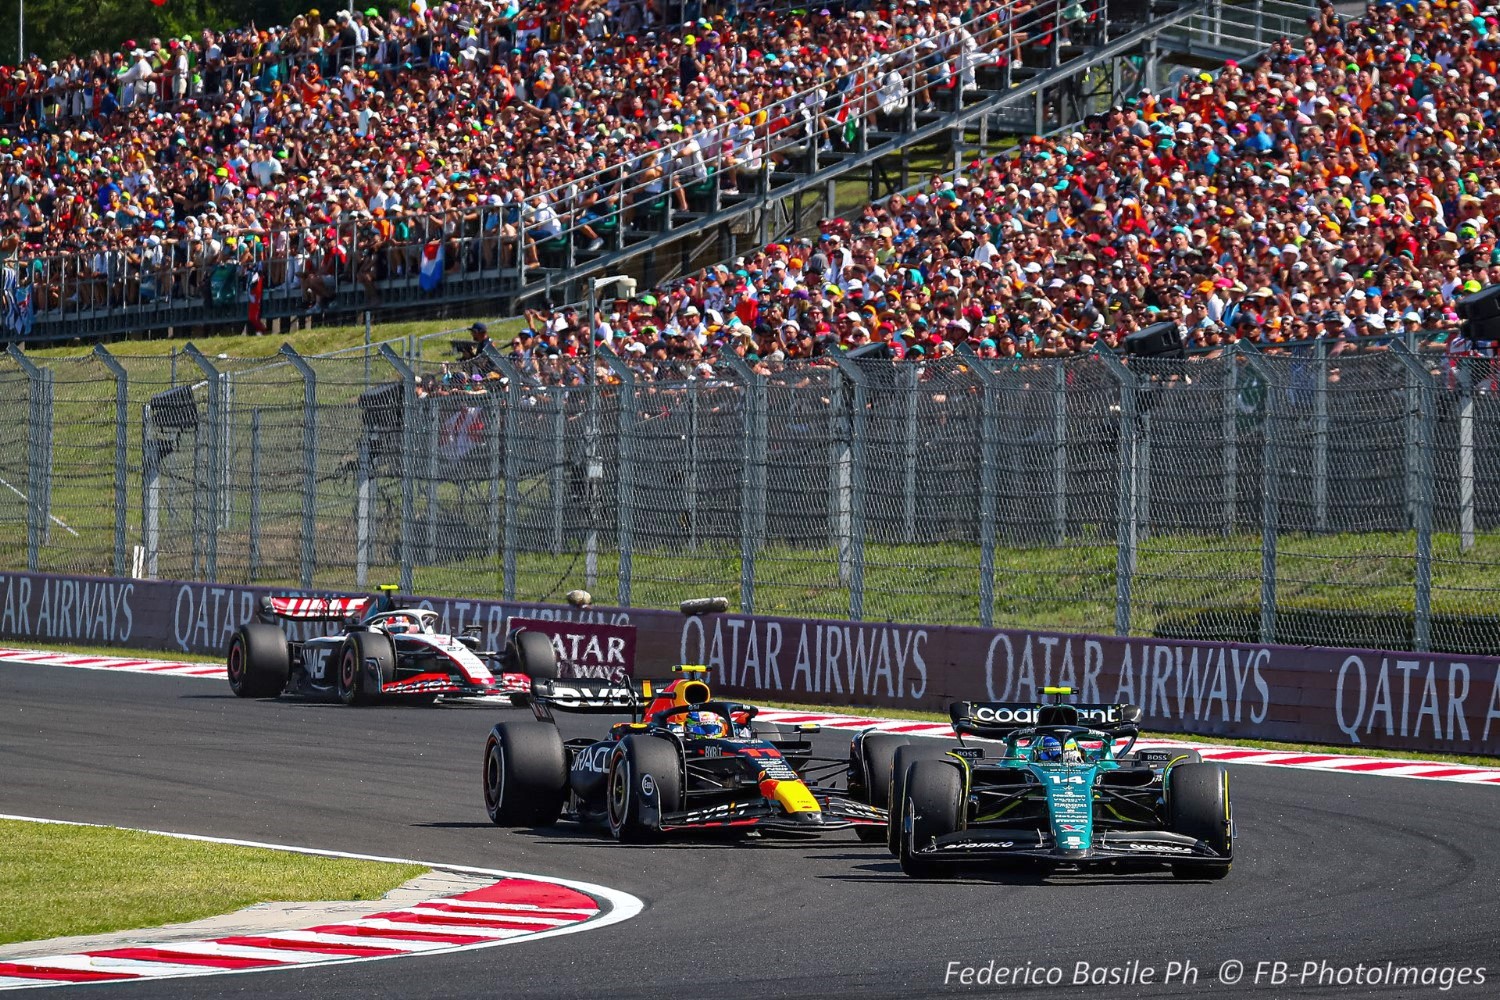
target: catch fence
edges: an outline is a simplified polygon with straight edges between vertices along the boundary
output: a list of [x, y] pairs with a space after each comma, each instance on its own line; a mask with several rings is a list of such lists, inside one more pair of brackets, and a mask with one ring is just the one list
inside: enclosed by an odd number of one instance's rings
[[191, 350], [172, 359], [115, 356], [100, 348], [84, 358], [34, 359], [12, 350], [0, 363], [0, 560], [15, 569], [345, 590], [396, 582], [408, 593], [547, 602], [583, 586], [601, 603], [659, 608], [712, 590], [749, 613], [1391, 648], [1492, 652], [1500, 638], [1500, 378], [1490, 359], [1415, 354], [1399, 343], [1351, 351], [1319, 343], [1276, 355], [1241, 346], [1217, 356], [1169, 362], [1099, 354], [1044, 360], [956, 357], [924, 364], [847, 359], [748, 365], [734, 356], [696, 370], [630, 365], [607, 354], [593, 383], [584, 366], [522, 369], [495, 353], [461, 367], [377, 349], [328, 357], [208, 358]]

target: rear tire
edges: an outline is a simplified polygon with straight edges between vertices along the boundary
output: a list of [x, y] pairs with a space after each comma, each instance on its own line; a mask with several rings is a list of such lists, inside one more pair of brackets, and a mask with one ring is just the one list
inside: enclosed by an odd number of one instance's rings
[[1185, 862], [1172, 865], [1174, 877], [1193, 879], [1222, 879], [1229, 873], [1232, 854], [1232, 818], [1229, 799], [1227, 770], [1220, 764], [1185, 763], [1172, 766], [1168, 774], [1167, 791], [1168, 826], [1174, 832], [1200, 840], [1226, 859], [1221, 863]]
[[[885, 797], [892, 804], [903, 802], [906, 792], [905, 780], [912, 765], [918, 761], [945, 761], [950, 759], [947, 752], [951, 745], [931, 740], [920, 740], [897, 748], [892, 763], [890, 784]], [[892, 855], [899, 856], [899, 825], [894, 819], [896, 809], [891, 807], [891, 820], [888, 824], [886, 834], [887, 847]]]
[[[611, 755], [605, 788], [605, 801], [608, 826], [615, 839], [624, 843], [646, 842], [660, 834], [659, 815], [680, 809], [682, 793], [679, 751], [664, 739], [650, 736], [626, 736]], [[655, 809], [655, 819], [649, 814], [648, 809]]]
[[568, 768], [563, 742], [555, 726], [546, 723], [529, 721], [497, 724], [486, 740], [484, 755], [484, 793], [486, 809], [492, 823], [503, 826], [546, 827], [556, 823], [562, 811], [568, 787]]
[[[366, 705], [379, 700], [383, 685], [396, 679], [396, 660], [394, 642], [387, 634], [376, 632], [350, 632], [339, 650], [336, 687], [340, 699], [347, 705]], [[365, 661], [373, 659], [375, 663], [373, 674]]]
[[512, 635], [510, 642], [510, 651], [517, 672], [522, 673], [533, 679], [556, 679], [559, 675], [559, 667], [556, 656], [556, 651], [550, 639], [544, 633], [522, 630]]
[[878, 732], [866, 732], [859, 743], [860, 761], [856, 771], [863, 771], [864, 785], [853, 782], [850, 791], [855, 798], [880, 808], [887, 808], [894, 756], [898, 748], [908, 745], [912, 742], [910, 737]]
[[914, 847], [926, 845], [935, 837], [956, 832], [960, 829], [963, 793], [963, 779], [957, 766], [930, 759], [912, 763], [903, 777], [905, 793], [893, 818], [899, 817], [900, 833], [898, 854], [902, 870], [911, 877], [930, 878], [948, 874], [952, 867], [949, 863], [913, 853]]
[[270, 698], [280, 695], [287, 683], [290, 671], [290, 650], [285, 634], [279, 626], [262, 623], [248, 623], [240, 627], [231, 639], [226, 655], [226, 672], [231, 689], [236, 696], [244, 698]]

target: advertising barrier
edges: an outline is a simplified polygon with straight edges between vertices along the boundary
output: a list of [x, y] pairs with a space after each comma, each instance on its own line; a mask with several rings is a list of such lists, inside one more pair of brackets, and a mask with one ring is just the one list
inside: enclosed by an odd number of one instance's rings
[[[658, 676], [674, 663], [705, 663], [716, 691], [755, 700], [943, 711], [954, 699], [1033, 700], [1046, 685], [1071, 685], [1081, 701], [1138, 703], [1154, 730], [1378, 748], [1500, 754], [1500, 657], [1211, 642], [723, 614], [694, 618], [663, 610], [574, 607], [411, 597], [404, 600], [439, 612], [448, 632], [478, 624], [486, 646], [498, 649], [513, 615], [550, 622], [633, 627], [635, 673]], [[185, 653], [218, 654], [240, 623], [251, 620], [259, 595], [293, 593], [287, 589], [13, 573], [0, 576], [0, 637], [46, 643], [93, 643]], [[548, 630], [567, 652], [578, 642], [582, 661], [604, 673], [618, 665], [608, 662], [611, 636], [624, 642], [631, 629]], [[327, 624], [300, 623], [295, 631], [314, 635]]]

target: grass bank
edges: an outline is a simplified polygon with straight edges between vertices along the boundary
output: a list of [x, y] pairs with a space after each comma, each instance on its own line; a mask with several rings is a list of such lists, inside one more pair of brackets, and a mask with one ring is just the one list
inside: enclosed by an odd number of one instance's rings
[[0, 880], [0, 944], [150, 927], [205, 918], [264, 902], [372, 900], [426, 871], [423, 867], [308, 856], [289, 852], [194, 841], [115, 828], [0, 821], [0, 856], [5, 859], [6, 877]]

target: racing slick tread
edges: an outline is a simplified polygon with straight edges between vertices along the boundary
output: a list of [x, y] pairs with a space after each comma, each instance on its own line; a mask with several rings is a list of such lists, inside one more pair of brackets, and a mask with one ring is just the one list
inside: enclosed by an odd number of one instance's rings
[[[906, 784], [912, 765], [919, 761], [930, 760], [939, 761], [948, 760], [950, 744], [931, 741], [913, 741], [896, 748], [890, 771], [891, 775], [885, 797], [890, 804], [903, 802], [907, 791]], [[890, 808], [891, 818], [887, 826], [886, 841], [888, 849], [892, 855], [899, 856], [900, 825], [895, 819], [896, 809]]]
[[[363, 705], [379, 700], [381, 686], [396, 680], [396, 655], [393, 640], [384, 633], [371, 631], [349, 632], [339, 652], [337, 686], [339, 696], [346, 705]], [[364, 661], [374, 658], [378, 666], [378, 677], [371, 678]], [[349, 661], [353, 657], [352, 672]]]
[[287, 683], [290, 672], [290, 650], [285, 634], [279, 626], [263, 623], [247, 623], [238, 628], [230, 642], [226, 655], [226, 669], [230, 686], [236, 696], [246, 698], [274, 698], [281, 694]]
[[[1174, 765], [1167, 773], [1166, 795], [1169, 827], [1175, 832], [1201, 840], [1215, 851], [1227, 858], [1232, 855], [1232, 831], [1227, 787], [1228, 777], [1225, 768], [1218, 764], [1189, 763]], [[1231, 869], [1229, 864], [1184, 862], [1173, 865], [1173, 876], [1196, 879], [1223, 879]]]
[[[660, 737], [631, 735], [623, 738], [611, 755], [605, 790], [607, 816], [611, 834], [620, 842], [637, 843], [649, 840], [660, 832], [659, 823], [648, 818], [647, 809], [655, 807], [659, 819], [660, 813], [680, 810], [682, 763], [677, 749]], [[642, 784], [648, 775], [654, 786], [654, 802], [647, 802], [642, 793]]]
[[933, 838], [959, 831], [963, 794], [963, 780], [957, 765], [927, 758], [912, 763], [903, 776], [905, 789], [903, 797], [899, 800], [899, 814], [893, 813], [892, 823], [900, 829], [899, 857], [902, 870], [909, 876], [923, 878], [937, 877], [947, 873], [951, 866], [936, 859], [913, 855], [913, 846], [928, 844]]
[[568, 769], [566, 751], [556, 727], [542, 722], [527, 721], [496, 724], [486, 742], [484, 773], [486, 809], [495, 825], [540, 827], [555, 825], [563, 809], [568, 787]]

